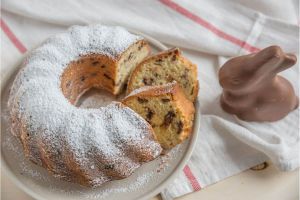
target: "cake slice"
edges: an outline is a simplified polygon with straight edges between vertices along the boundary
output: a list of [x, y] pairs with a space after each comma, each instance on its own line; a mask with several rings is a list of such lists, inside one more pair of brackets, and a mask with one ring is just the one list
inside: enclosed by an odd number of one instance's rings
[[89, 54], [80, 56], [77, 60], [71, 61], [66, 68], [61, 76], [61, 86], [63, 93], [72, 104], [75, 104], [77, 100], [84, 92], [93, 87], [94, 88], [103, 89], [115, 95], [122, 93], [123, 92], [128, 81], [129, 76], [136, 66], [146, 58], [151, 52], [150, 46], [145, 39], [140, 39], [123, 50], [118, 54], [113, 57], [104, 54], [98, 53], [89, 53]]
[[175, 146], [185, 140], [190, 134], [192, 129], [195, 109], [193, 104], [186, 96], [179, 85], [175, 82], [170, 83], [160, 86], [145, 86], [141, 88], [135, 90], [125, 98], [122, 102], [142, 116], [146, 121], [151, 124], [154, 130], [156, 137], [161, 145], [164, 149], [169, 149]]
[[198, 94], [198, 90], [197, 69], [196, 65], [189, 61], [187, 58], [183, 57], [179, 49], [178, 48], [174, 48], [150, 57], [145, 60], [138, 65], [133, 71], [128, 81], [127, 94], [134, 90], [143, 86], [147, 86], [162, 85], [171, 82], [175, 80], [181, 87], [188, 99], [194, 102]]

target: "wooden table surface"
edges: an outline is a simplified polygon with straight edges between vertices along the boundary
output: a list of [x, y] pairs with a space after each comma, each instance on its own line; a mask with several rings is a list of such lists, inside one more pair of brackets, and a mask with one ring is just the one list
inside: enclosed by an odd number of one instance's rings
[[[255, 171], [249, 170], [224, 180], [218, 183], [203, 189], [200, 191], [177, 198], [177, 200], [217, 200], [221, 199], [228, 200], [241, 200], [239, 199], [248, 200], [270, 200], [268, 199], [277, 200], [295, 200], [299, 199], [299, 170], [291, 172], [280, 172], [272, 165], [261, 171]], [[33, 198], [29, 196], [15, 186], [6, 175], [4, 171], [1, 174], [1, 200], [33, 200]], [[161, 200], [159, 195], [150, 200]]]

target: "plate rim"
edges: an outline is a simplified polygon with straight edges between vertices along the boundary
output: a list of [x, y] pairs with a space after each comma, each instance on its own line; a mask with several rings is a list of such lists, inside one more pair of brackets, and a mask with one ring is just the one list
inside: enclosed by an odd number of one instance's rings
[[[142, 197], [137, 197], [141, 200], [144, 200], [152, 198], [166, 188], [166, 186], [172, 182], [176, 178], [179, 171], [183, 170], [184, 167], [190, 159], [191, 156], [197, 142], [198, 136], [198, 131], [200, 127], [200, 123], [201, 115], [199, 102], [198, 97], [195, 102], [195, 109], [196, 107], [195, 117], [192, 134], [191, 135], [189, 145], [181, 161], [173, 171], [173, 173], [167, 177], [164, 181], [159, 184], [151, 191], [147, 193]], [[32, 188], [28, 187], [21, 181], [17, 177], [11, 170], [3, 156], [2, 147], [1, 150], [1, 165], [3, 172], [7, 173], [7, 177], [9, 177], [12, 182], [23, 191], [30, 196], [36, 199], [47, 200], [47, 198], [40, 195], [34, 192]], [[160, 50], [166, 50], [169, 48], [163, 44], [159, 41], [148, 35], [131, 29], [129, 28], [125, 28], [130, 32], [142, 36], [154, 46]], [[13, 74], [18, 72], [16, 71], [20, 69], [20, 64], [16, 64], [15, 66], [10, 68], [6, 74], [6, 76], [2, 77], [1, 83], [1, 102], [2, 100], [2, 95], [8, 82]], [[22, 56], [23, 60], [27, 53]], [[2, 138], [2, 132], [1, 135]]]

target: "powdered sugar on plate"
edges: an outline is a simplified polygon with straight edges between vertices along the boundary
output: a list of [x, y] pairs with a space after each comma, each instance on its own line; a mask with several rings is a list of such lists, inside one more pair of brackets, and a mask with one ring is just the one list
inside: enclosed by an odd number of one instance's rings
[[123, 93], [116, 97], [108, 92], [103, 90], [97, 89], [92, 88], [84, 94], [81, 97], [77, 103], [77, 107], [78, 106], [82, 108], [96, 108], [103, 107], [108, 105], [113, 101], [120, 101], [123, 99], [124, 95]]

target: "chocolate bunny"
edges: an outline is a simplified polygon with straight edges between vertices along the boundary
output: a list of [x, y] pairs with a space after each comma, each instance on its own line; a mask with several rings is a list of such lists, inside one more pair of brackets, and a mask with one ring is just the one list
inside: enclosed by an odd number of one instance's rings
[[295, 93], [293, 88], [289, 81], [276, 74], [289, 68], [295, 64], [297, 60], [296, 56], [292, 54], [285, 54], [279, 46], [270, 46], [260, 51], [260, 52], [233, 58], [226, 62], [219, 71], [219, 80], [220, 84], [223, 88], [223, 93], [220, 100], [221, 106], [225, 111], [231, 114], [234, 114], [241, 119], [247, 121], [276, 121], [282, 119], [290, 112], [298, 107], [299, 100]]

